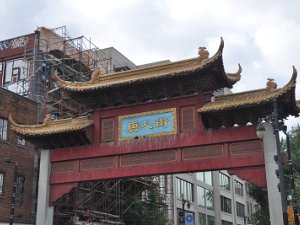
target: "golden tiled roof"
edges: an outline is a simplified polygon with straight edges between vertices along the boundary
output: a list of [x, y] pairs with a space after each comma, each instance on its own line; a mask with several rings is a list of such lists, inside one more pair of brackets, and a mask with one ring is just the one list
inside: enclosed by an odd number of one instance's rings
[[[216, 96], [212, 101], [206, 104], [201, 108], [196, 111], [203, 113], [210, 113], [220, 111], [227, 110], [254, 105], [257, 105], [267, 103], [274, 99], [275, 99], [283, 95], [293, 89], [295, 89], [296, 83], [297, 72], [294, 66], [292, 76], [289, 82], [283, 87], [276, 89], [277, 86], [274, 82], [275, 88], [266, 87], [268, 88], [244, 92], [220, 96]], [[299, 106], [299, 102], [296, 102], [296, 105]]]
[[[65, 90], [77, 92], [82, 91], [90, 91], [97, 90], [114, 86], [119, 85], [130, 84], [136, 82], [141, 82], [149, 80], [164, 78], [172, 76], [183, 76], [191, 72], [198, 71], [207, 67], [212, 64], [219, 59], [222, 59], [222, 54], [224, 46], [223, 40], [221, 37], [221, 42], [218, 50], [213, 56], [209, 58], [205, 58], [201, 55], [198, 57], [180, 61], [159, 65], [142, 68], [134, 69], [126, 71], [117, 72], [106, 75], [101, 75], [99, 70], [95, 70], [90, 81], [84, 82], [71, 82], [62, 80], [58, 75], [56, 71], [52, 79], [56, 80], [58, 86]], [[226, 74], [224, 71], [224, 74], [219, 73], [231, 85], [237, 82], [240, 78], [241, 71], [241, 67], [239, 65], [239, 69], [236, 73]]]
[[49, 115], [46, 116], [43, 123], [42, 124], [32, 125], [23, 125], [16, 123], [13, 119], [11, 114], [9, 117], [10, 127], [10, 129], [14, 131], [18, 134], [24, 136], [30, 137], [47, 136], [54, 134], [67, 133], [83, 130], [83, 129], [92, 125], [94, 120], [90, 120], [88, 116], [84, 116], [75, 118], [71, 118], [58, 120], [54, 120], [52, 121]]

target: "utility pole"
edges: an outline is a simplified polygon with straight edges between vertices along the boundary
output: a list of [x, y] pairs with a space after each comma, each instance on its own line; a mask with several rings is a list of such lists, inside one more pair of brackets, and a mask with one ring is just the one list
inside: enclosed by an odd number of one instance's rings
[[10, 216], [9, 225], [13, 225], [14, 221], [14, 216], [15, 206], [16, 200], [15, 202], [16, 193], [17, 179], [17, 175], [18, 163], [17, 161], [13, 161], [9, 158], [5, 158], [5, 162], [14, 164], [13, 182], [13, 189], [12, 194], [11, 201]]

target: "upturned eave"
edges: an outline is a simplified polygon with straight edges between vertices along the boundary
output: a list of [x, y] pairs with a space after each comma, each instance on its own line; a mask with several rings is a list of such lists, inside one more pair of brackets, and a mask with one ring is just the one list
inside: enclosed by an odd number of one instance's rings
[[[211, 76], [218, 76], [217, 80], [221, 83], [219, 86], [230, 87], [240, 79], [241, 73], [241, 69], [240, 64], [237, 73], [227, 73], [224, 71], [222, 55], [224, 44], [222, 37], [221, 42], [218, 50], [212, 57], [205, 59], [198, 57], [175, 62], [143, 68], [139, 68], [131, 70], [102, 75], [98, 69], [95, 70], [91, 76], [91, 80], [86, 82], [73, 82], [62, 80], [56, 71], [53, 78], [61, 89], [67, 92], [91, 92], [121, 86], [131, 85], [135, 83], [145, 83], [149, 81], [164, 79], [175, 77], [182, 77], [199, 72], [200, 71], [212, 67], [216, 64], [222, 64], [217, 67], [221, 70]], [[216, 80], [216, 77], [211, 78]]]
[[[200, 114], [207, 114], [212, 113], [221, 112], [225, 110], [230, 110], [248, 107], [253, 106], [253, 107], [271, 102], [275, 99], [277, 99], [291, 91], [295, 92], [297, 72], [294, 66], [292, 76], [290, 80], [284, 87], [275, 89], [273, 90], [269, 90], [266, 88], [232, 94], [225, 95], [221, 96], [216, 96], [211, 102], [207, 103], [202, 107], [197, 110]], [[291, 104], [295, 105], [296, 111], [300, 111], [298, 104], [291, 102]]]

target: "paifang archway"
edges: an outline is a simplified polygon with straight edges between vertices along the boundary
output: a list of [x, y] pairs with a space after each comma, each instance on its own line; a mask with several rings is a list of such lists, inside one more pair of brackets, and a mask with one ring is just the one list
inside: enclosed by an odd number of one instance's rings
[[275, 87], [274, 83], [270, 83], [266, 88], [241, 93], [222, 95], [218, 96], [216, 91], [225, 88], [230, 88], [240, 79], [241, 71], [240, 65], [237, 73], [225, 73], [223, 65], [222, 53], [224, 44], [222, 39], [219, 49], [216, 54], [209, 58], [207, 52], [200, 52], [198, 57], [181, 61], [105, 75], [101, 75], [99, 70], [94, 71], [90, 81], [74, 83], [62, 80], [57, 72], [54, 76], [57, 84], [65, 94], [78, 101], [88, 109], [89, 116], [78, 116], [66, 119], [52, 120], [46, 117], [42, 125], [21, 125], [10, 116], [11, 129], [28, 140], [44, 149], [53, 149], [51, 155], [50, 202], [54, 202], [80, 182], [92, 180], [184, 172], [216, 170], [226, 169], [261, 187], [266, 187], [263, 144], [256, 136], [256, 126], [258, 119], [264, 117], [272, 112], [272, 103], [275, 98], [278, 104], [279, 119], [285, 118], [290, 115], [298, 116], [299, 110], [295, 100], [295, 85], [297, 73], [294, 68], [291, 80], [282, 88]]

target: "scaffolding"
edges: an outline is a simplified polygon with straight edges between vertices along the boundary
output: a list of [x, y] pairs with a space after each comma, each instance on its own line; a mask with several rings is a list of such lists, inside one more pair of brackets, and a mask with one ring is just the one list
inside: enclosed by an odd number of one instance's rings
[[[89, 80], [92, 72], [95, 68], [99, 68], [102, 74], [109, 74], [115, 71], [126, 70], [130, 68], [127, 65], [117, 61], [96, 46], [88, 39], [83, 36], [72, 38], [64, 25], [58, 28], [50, 29], [40, 26], [31, 37], [35, 38], [30, 46], [24, 46], [23, 56], [19, 60], [22, 65], [18, 79], [4, 84], [2, 86], [26, 97], [33, 99], [39, 103], [39, 115], [38, 122], [42, 121], [46, 114], [51, 114], [53, 119], [68, 118], [88, 114], [89, 110], [74, 100], [64, 95], [51, 78], [52, 74], [57, 70], [62, 79], [69, 81], [75, 81], [80, 82]], [[154, 177], [141, 178], [89, 181], [80, 183], [77, 187], [65, 195], [58, 201], [54, 203], [55, 209], [54, 218], [55, 224], [75, 225], [88, 224], [111, 224], [122, 225], [124, 216], [134, 203], [126, 201], [126, 196], [133, 196], [141, 198], [144, 192], [151, 187], [159, 187], [158, 179]]]
[[[79, 225], [88, 224], [101, 225], [105, 224], [118, 225], [124, 224], [124, 216], [133, 205], [137, 199], [142, 200], [145, 195], [150, 188], [154, 188], [159, 189], [160, 187], [157, 177], [141, 177], [137, 178], [132, 178], [109, 180], [102, 180], [83, 182], [66, 194], [54, 204], [55, 208], [54, 213], [54, 225]], [[157, 205], [157, 209], [166, 208], [165, 205]], [[163, 195], [160, 189], [159, 193]]]
[[[2, 87], [35, 100], [40, 104], [40, 121], [46, 113], [51, 113], [56, 118], [61, 118], [72, 117], [87, 113], [85, 108], [73, 100], [62, 95], [62, 94], [50, 77], [56, 69], [63, 80], [72, 81], [85, 81], [89, 80], [92, 72], [95, 68], [100, 68], [102, 74], [107, 74], [113, 72], [112, 63], [112, 58], [107, 55], [88, 39], [83, 36], [72, 38], [69, 34], [65, 26], [51, 29], [40, 27], [35, 31], [33, 46], [27, 47], [25, 44], [22, 60], [22, 68], [20, 68], [21, 73], [16, 80], [3, 84]], [[113, 63], [118, 64], [118, 62]]]

